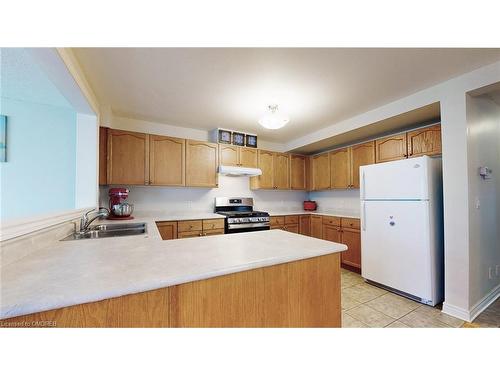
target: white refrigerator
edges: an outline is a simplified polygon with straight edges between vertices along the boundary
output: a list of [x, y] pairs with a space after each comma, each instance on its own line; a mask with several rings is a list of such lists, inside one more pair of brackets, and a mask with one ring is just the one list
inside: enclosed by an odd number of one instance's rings
[[362, 276], [368, 281], [426, 304], [433, 306], [443, 301], [444, 279], [442, 205], [442, 186], [441, 159], [423, 156], [414, 158], [364, 166], [360, 167], [361, 229]]

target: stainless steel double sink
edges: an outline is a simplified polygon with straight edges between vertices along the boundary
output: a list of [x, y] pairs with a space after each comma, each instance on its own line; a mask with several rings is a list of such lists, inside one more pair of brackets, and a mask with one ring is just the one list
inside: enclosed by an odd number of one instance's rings
[[108, 224], [100, 224], [92, 226], [85, 232], [76, 232], [65, 238], [61, 241], [74, 240], [91, 239], [128, 236], [139, 235], [147, 233], [147, 227], [146, 223], [140, 222], [142, 223], [130, 223]]

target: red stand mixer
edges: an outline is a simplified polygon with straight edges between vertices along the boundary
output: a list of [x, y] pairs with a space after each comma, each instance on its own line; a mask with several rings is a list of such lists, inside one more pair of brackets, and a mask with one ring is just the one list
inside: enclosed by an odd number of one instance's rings
[[134, 218], [131, 215], [135, 206], [124, 201], [128, 198], [129, 189], [124, 188], [111, 188], [108, 193], [109, 197], [109, 206], [110, 214], [107, 220], [129, 220]]

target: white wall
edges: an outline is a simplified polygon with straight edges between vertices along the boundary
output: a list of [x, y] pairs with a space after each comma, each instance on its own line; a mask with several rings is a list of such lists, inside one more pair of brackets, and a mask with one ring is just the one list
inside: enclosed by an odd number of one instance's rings
[[[473, 311], [479, 308], [485, 297], [492, 298], [500, 293], [500, 273], [496, 274], [496, 267], [500, 267], [500, 233], [499, 228], [500, 206], [500, 106], [489, 97], [484, 94], [477, 97], [467, 96], [468, 147], [469, 193], [469, 244], [470, 251], [469, 262], [470, 281], [469, 292], [469, 303]], [[484, 181], [479, 175], [478, 170], [479, 166], [487, 166], [493, 170], [492, 178]], [[489, 271], [492, 267], [493, 277], [489, 279]]]
[[[160, 211], [166, 213], [174, 213], [187, 211], [194, 212], [214, 212], [214, 197], [254, 197], [255, 209], [266, 210], [299, 209], [307, 196], [307, 193], [294, 191], [253, 191], [249, 189], [249, 177], [237, 177], [219, 176], [219, 188], [215, 189], [193, 188], [160, 187], [144, 186], [127, 186], [130, 190], [129, 198], [129, 202], [135, 205], [135, 210], [140, 211]], [[108, 206], [108, 187], [101, 187], [101, 205]]]
[[96, 151], [98, 148], [97, 138], [98, 132], [97, 119], [95, 115], [77, 114], [76, 119], [76, 161], [75, 208], [83, 208], [94, 207], [98, 200], [98, 189], [96, 188], [97, 180], [98, 160]]
[[318, 210], [332, 210], [340, 213], [345, 212], [343, 213], [359, 214], [360, 210], [360, 189], [353, 189], [351, 190], [337, 190], [317, 191], [309, 193], [309, 199], [316, 201], [318, 205]]

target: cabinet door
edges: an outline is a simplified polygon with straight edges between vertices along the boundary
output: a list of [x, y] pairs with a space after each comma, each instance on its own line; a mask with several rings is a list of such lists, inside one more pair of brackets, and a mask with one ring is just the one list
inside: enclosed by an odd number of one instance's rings
[[137, 185], [146, 185], [149, 181], [149, 136], [146, 134], [112, 129], [108, 129], [108, 161], [107, 170], [108, 174], [107, 183], [112, 184]]
[[185, 140], [183, 139], [154, 135], [150, 135], [150, 185], [181, 186], [185, 186]]
[[346, 189], [350, 187], [350, 167], [349, 163], [350, 159], [349, 151], [348, 147], [343, 149], [337, 150], [330, 152], [331, 185], [330, 183], [331, 189]]
[[308, 156], [307, 156], [305, 160], [305, 186], [307, 191], [311, 191], [313, 188], [312, 166], [312, 157]]
[[107, 134], [108, 128], [100, 127], [99, 130], [99, 185], [106, 185], [107, 183]]
[[203, 187], [218, 187], [218, 176], [217, 172], [218, 164], [218, 145], [213, 143], [187, 140], [186, 145], [186, 186]]
[[289, 166], [290, 160], [289, 155], [284, 153], [275, 153], [274, 158], [275, 158], [274, 163], [274, 185], [275, 189], [282, 189], [280, 190], [290, 189], [290, 164]]
[[306, 157], [302, 155], [295, 155], [291, 154], [290, 157], [290, 170], [291, 190], [306, 190]]
[[390, 161], [403, 159], [407, 157], [407, 138], [406, 133], [403, 133], [375, 140], [376, 150], [376, 162], [378, 163]]
[[340, 228], [338, 227], [333, 226], [329, 225], [323, 225], [323, 239], [326, 240], [338, 243], [341, 243], [341, 235]]
[[177, 235], [178, 231], [177, 226], [177, 222], [158, 222], [157, 225], [159, 231], [162, 239], [165, 240], [177, 239]]
[[286, 224], [285, 226], [285, 230], [289, 232], [296, 233], [298, 234], [299, 232], [299, 224]]
[[311, 219], [310, 215], [304, 215], [300, 216], [299, 226], [299, 230], [300, 234], [308, 236], [312, 235], [311, 234]]
[[251, 168], [257, 168], [258, 166], [258, 153], [257, 149], [255, 149], [243, 147], [239, 148], [239, 162], [241, 166]]
[[314, 190], [324, 190], [330, 188], [330, 162], [329, 153], [313, 156], [312, 163], [312, 175], [313, 179], [312, 188]]
[[411, 157], [415, 157], [425, 155], [437, 155], [442, 153], [441, 146], [441, 126], [439, 125], [429, 127], [415, 130], [407, 133], [408, 149], [408, 155]]
[[348, 247], [348, 250], [341, 253], [341, 260], [344, 264], [361, 269], [361, 235], [359, 230], [349, 229], [342, 229], [342, 238], [340, 242], [344, 244]]
[[267, 151], [263, 150], [258, 150], [258, 166], [262, 171], [262, 175], [251, 178], [250, 183], [252, 189], [273, 189], [275, 185], [274, 184], [274, 152]]
[[317, 238], [322, 239], [323, 237], [323, 230], [322, 217], [318, 215], [312, 215], [311, 218], [311, 236]]
[[226, 145], [220, 144], [219, 147], [219, 161], [220, 165], [231, 166], [239, 166], [239, 153], [238, 146]]
[[350, 164], [351, 168], [351, 188], [360, 188], [359, 169], [360, 166], [374, 164], [375, 162], [375, 141], [371, 141], [362, 144], [356, 145], [351, 147], [351, 160]]

